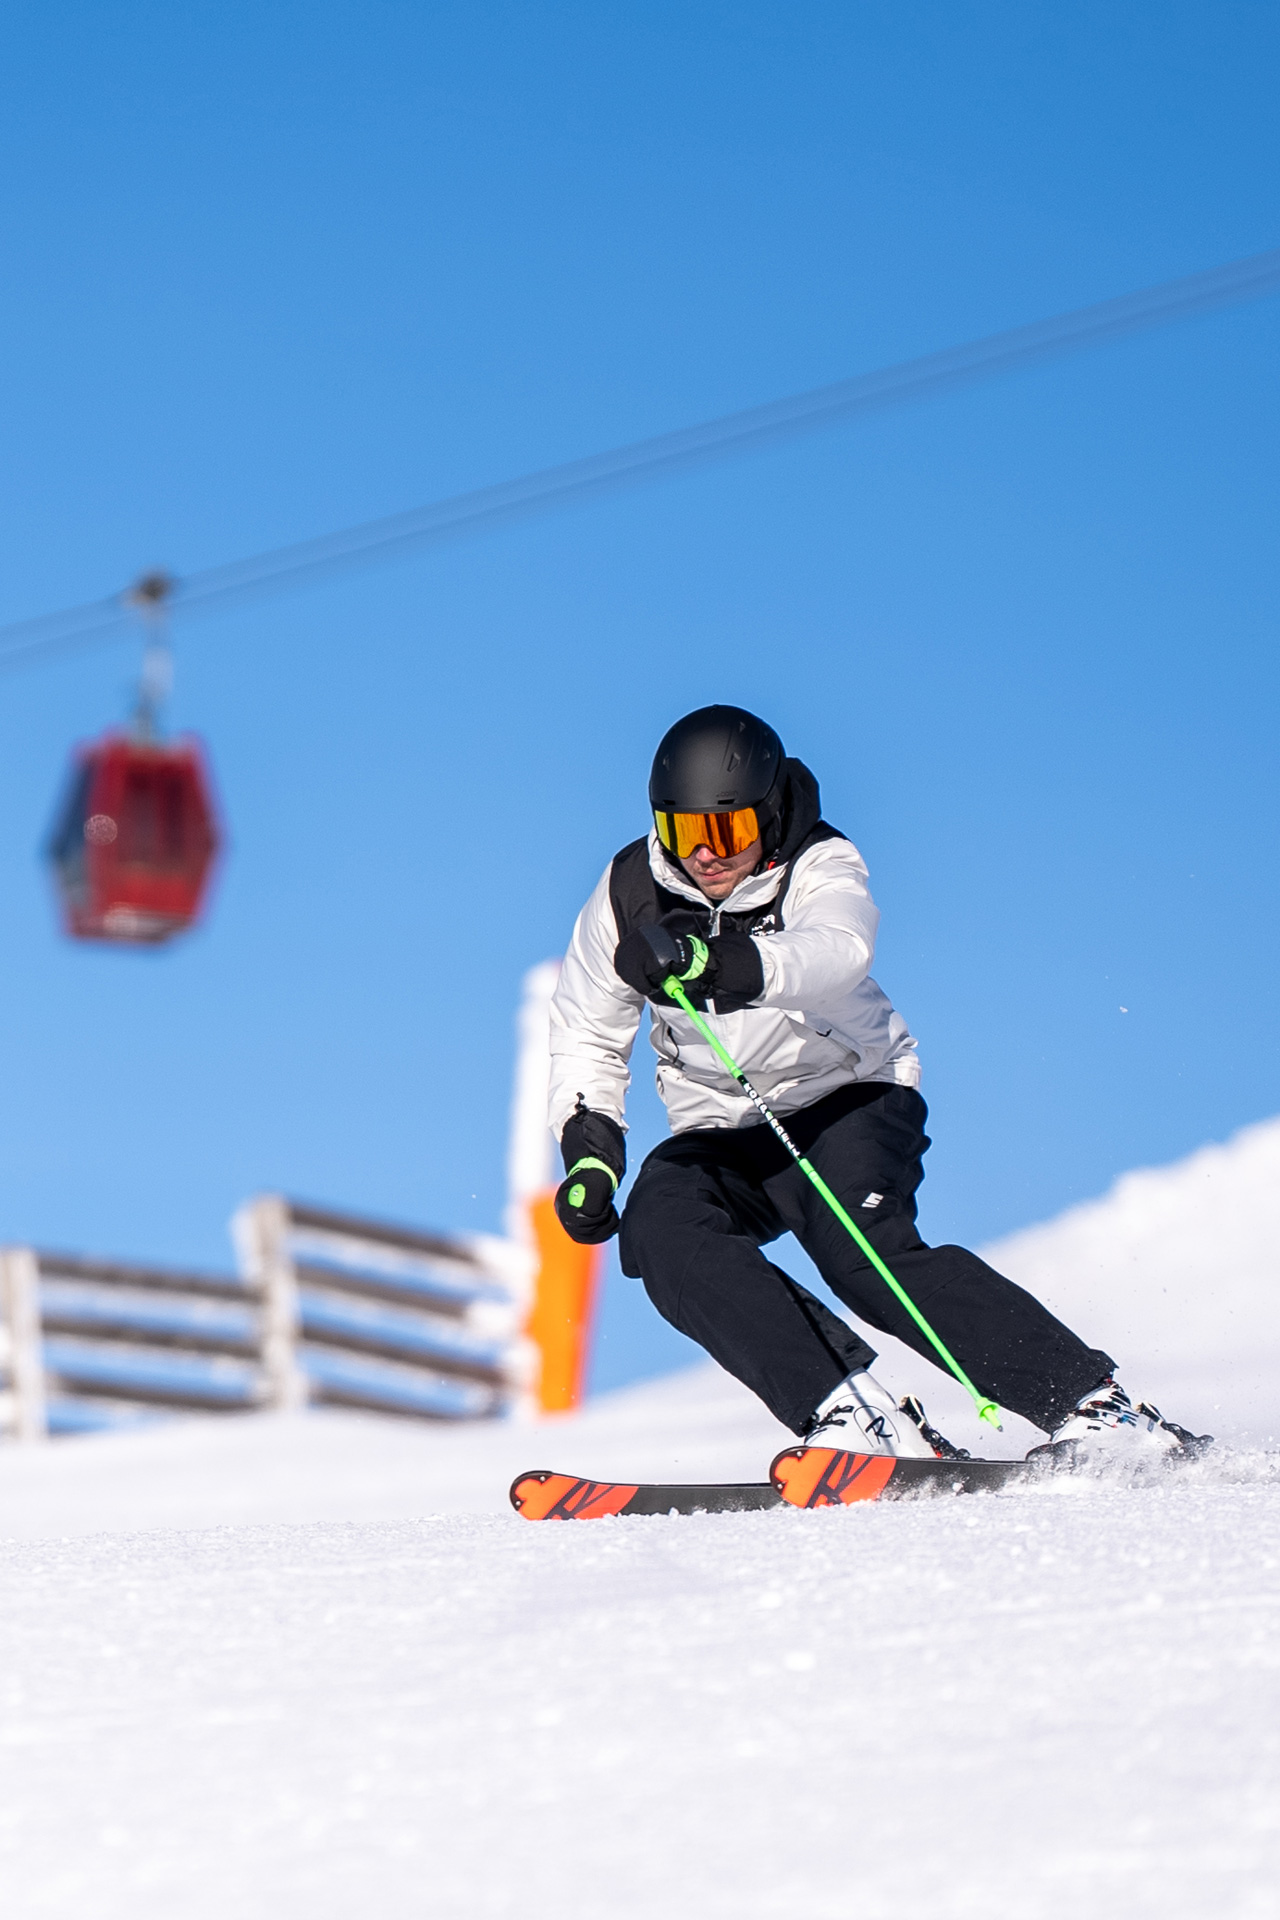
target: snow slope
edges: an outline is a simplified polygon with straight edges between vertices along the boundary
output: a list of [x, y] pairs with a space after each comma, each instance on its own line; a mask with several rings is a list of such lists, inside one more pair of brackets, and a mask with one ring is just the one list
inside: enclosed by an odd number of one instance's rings
[[1240, 1439], [1280, 1441], [1280, 1118], [1245, 1128], [1224, 1145], [1209, 1145], [1171, 1166], [1127, 1173], [1106, 1196], [986, 1248], [987, 1258], [1043, 1298], [1065, 1319], [1120, 1360], [1123, 1376], [1183, 1424]]
[[[5, 1920], [418, 1920], [418, 1916], [634, 1920], [916, 1912], [935, 1920], [1071, 1920], [1095, 1910], [1160, 1920], [1273, 1920], [1280, 1911], [1280, 1455], [1238, 1446], [1148, 1487], [1072, 1481], [994, 1497], [845, 1510], [529, 1527], [504, 1507], [507, 1480], [531, 1464], [698, 1479], [757, 1475], [782, 1433], [737, 1384], [706, 1366], [533, 1428], [430, 1429], [341, 1414], [198, 1421], [0, 1453], [0, 1892]], [[1133, 1383], [1199, 1423], [1202, 1393], [1222, 1431], [1250, 1381], [1241, 1432], [1273, 1418], [1275, 1192], [1280, 1126], [1272, 1123], [1170, 1169], [1128, 1176], [1106, 1199], [989, 1252], [1116, 1351]], [[928, 1403], [977, 1431], [930, 1373]], [[888, 1352], [883, 1370], [920, 1386], [919, 1363]]]
[[534, 1527], [499, 1514], [96, 1536], [10, 1545], [0, 1562], [0, 1874], [6, 1915], [124, 1920], [515, 1916], [570, 1920], [919, 1913], [937, 1920], [1002, 1913], [1056, 1920], [1093, 1912], [1272, 1920], [1280, 1878], [1280, 1489], [1257, 1463], [1227, 1485], [1206, 1474], [1150, 1492], [1082, 1487], [899, 1507]]

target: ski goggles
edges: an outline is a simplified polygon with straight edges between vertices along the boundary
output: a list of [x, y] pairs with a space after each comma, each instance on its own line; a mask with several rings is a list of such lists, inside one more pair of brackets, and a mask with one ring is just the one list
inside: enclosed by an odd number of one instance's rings
[[707, 846], [718, 858], [729, 858], [744, 852], [760, 838], [760, 827], [755, 808], [749, 807], [727, 812], [663, 812], [655, 809], [654, 819], [662, 845], [679, 859], [688, 858], [699, 846]]

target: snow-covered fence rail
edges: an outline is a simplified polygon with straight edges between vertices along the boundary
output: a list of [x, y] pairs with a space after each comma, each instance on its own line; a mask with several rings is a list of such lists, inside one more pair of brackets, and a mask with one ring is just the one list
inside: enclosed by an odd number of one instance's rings
[[233, 1224], [241, 1272], [218, 1274], [97, 1260], [18, 1247], [0, 1250], [0, 1434], [24, 1440], [115, 1425], [160, 1411], [222, 1412], [337, 1404], [430, 1419], [484, 1417], [508, 1412], [532, 1390], [537, 1365], [524, 1334], [531, 1265], [527, 1250], [492, 1236], [433, 1236], [267, 1197], [242, 1207]]
[[431, 1418], [485, 1417], [508, 1411], [535, 1386], [536, 1356], [522, 1332], [527, 1316], [533, 1261], [527, 1250], [497, 1235], [435, 1236], [264, 1195], [241, 1209], [232, 1223], [242, 1274], [267, 1303], [264, 1353], [278, 1404], [330, 1403]]
[[8, 1429], [18, 1437], [85, 1431], [130, 1421], [149, 1410], [242, 1411], [269, 1403], [261, 1368], [260, 1303], [240, 1277], [96, 1259], [24, 1248], [0, 1251], [0, 1271], [5, 1275], [8, 1341], [21, 1358]]

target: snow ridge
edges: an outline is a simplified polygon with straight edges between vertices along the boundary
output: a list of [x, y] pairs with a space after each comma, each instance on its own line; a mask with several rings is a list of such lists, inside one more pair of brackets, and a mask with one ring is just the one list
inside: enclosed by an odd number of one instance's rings
[[1280, 1117], [1244, 1128], [1225, 1144], [1208, 1145], [1173, 1165], [1125, 1173], [1105, 1196], [983, 1249], [985, 1258], [1033, 1291], [1089, 1340], [1114, 1354], [1127, 1384], [1182, 1424], [1239, 1442], [1275, 1443], [1280, 1434]]

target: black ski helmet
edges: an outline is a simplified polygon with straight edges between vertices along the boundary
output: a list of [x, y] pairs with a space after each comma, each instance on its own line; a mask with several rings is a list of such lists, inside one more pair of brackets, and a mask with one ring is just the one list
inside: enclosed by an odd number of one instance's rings
[[679, 720], [664, 736], [655, 755], [649, 783], [649, 802], [655, 813], [724, 813], [750, 807], [756, 810], [765, 855], [775, 851], [780, 839], [785, 755], [780, 737], [767, 723], [743, 709], [723, 704], [700, 709]]

